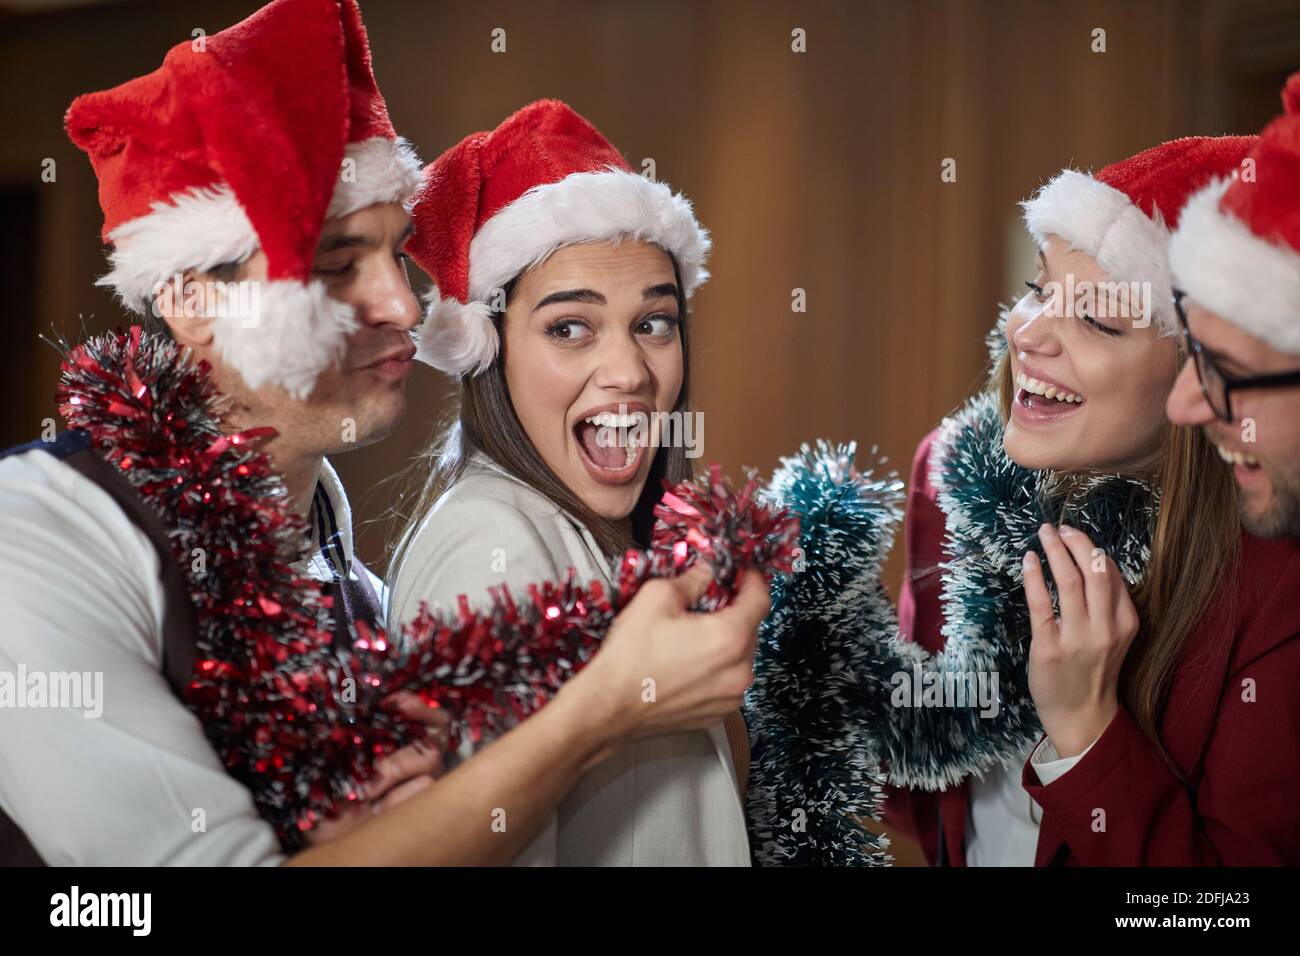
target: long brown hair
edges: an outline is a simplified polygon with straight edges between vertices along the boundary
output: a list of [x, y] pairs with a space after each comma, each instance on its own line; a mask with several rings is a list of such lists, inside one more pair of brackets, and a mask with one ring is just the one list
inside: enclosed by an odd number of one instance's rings
[[[692, 476], [691, 463], [680, 444], [660, 446], [654, 454], [646, 482], [630, 516], [630, 533], [622, 524], [596, 514], [549, 468], [528, 437], [516, 413], [505, 375], [504, 310], [491, 315], [501, 345], [493, 364], [481, 374], [461, 376], [459, 387], [459, 407], [450, 420], [437, 426], [431, 443], [417, 456], [409, 469], [408, 489], [400, 496], [404, 527], [390, 560], [389, 580], [393, 579], [417, 530], [442, 495], [461, 478], [473, 453], [482, 452], [507, 472], [539, 492], [586, 527], [607, 556], [615, 556], [629, 547], [648, 545], [654, 520], [652, 511], [662, 496], [664, 480], [673, 485]], [[678, 331], [683, 363], [683, 380], [673, 411], [685, 415], [690, 407], [690, 359], [687, 303], [676, 257], [669, 254], [677, 287]], [[518, 277], [505, 286], [505, 305], [509, 305]]]
[[[1174, 771], [1182, 775], [1160, 740], [1159, 731], [1171, 681], [1187, 639], [1210, 606], [1221, 580], [1233, 574], [1239, 550], [1241, 529], [1237, 512], [1235, 482], [1201, 429], [1178, 427], [1166, 421], [1162, 432], [1159, 462], [1154, 473], [1147, 476], [1160, 491], [1160, 503], [1150, 530], [1152, 558], [1144, 578], [1132, 595], [1140, 620], [1139, 631], [1121, 667], [1119, 697], [1141, 729]], [[1007, 352], [1002, 354], [991, 371], [988, 388], [997, 395], [1003, 420], [1008, 419], [1016, 391]], [[1181, 340], [1177, 343], [1179, 364], [1186, 358]], [[1058, 475], [1064, 487], [1077, 476]]]

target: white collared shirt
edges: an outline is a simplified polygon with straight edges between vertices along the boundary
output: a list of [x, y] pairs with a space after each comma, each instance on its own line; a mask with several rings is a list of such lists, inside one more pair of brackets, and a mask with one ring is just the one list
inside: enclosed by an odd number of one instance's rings
[[[309, 576], [320, 581], [351, 579], [355, 581], [354, 544], [351, 510], [341, 481], [329, 461], [323, 459], [309, 517], [311, 536], [306, 569]], [[378, 599], [381, 615], [386, 606], [387, 594], [383, 581], [366, 568], [367, 575]]]
[[[88, 718], [83, 707], [0, 707], [0, 807], [19, 825], [43, 859], [51, 865], [275, 865], [284, 858], [271, 827], [256, 814], [249, 792], [227, 774], [197, 720], [173, 693], [162, 672], [164, 599], [157, 552], [143, 532], [97, 484], [45, 451], [35, 450], [0, 459], [0, 604], [7, 618], [0, 634], [0, 673], [97, 674], [102, 680], [102, 714]], [[342, 554], [351, 559], [350, 513], [337, 474], [325, 463], [320, 480], [333, 509]], [[326, 581], [330, 576], [315, 555], [308, 571]]]
[[1048, 785], [1067, 773], [1091, 747], [1074, 757], [1060, 758], [1050, 740], [1045, 737], [1039, 744], [1026, 750], [1011, 770], [998, 767], [971, 779], [969, 788], [970, 800], [964, 843], [965, 862], [969, 866], [1034, 866], [1042, 811], [1022, 785], [1022, 767], [1027, 756], [1041, 783]]

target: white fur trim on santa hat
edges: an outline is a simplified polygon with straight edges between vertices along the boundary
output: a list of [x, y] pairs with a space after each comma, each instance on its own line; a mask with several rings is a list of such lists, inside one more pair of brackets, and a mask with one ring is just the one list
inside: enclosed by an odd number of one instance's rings
[[1252, 232], [1240, 219], [1219, 209], [1219, 202], [1233, 179], [1218, 180], [1196, 193], [1184, 209], [1169, 248], [1172, 268], [1180, 289], [1199, 305], [1229, 321], [1283, 353], [1300, 355], [1300, 255], [1292, 248], [1271, 243]]
[[260, 248], [259, 239], [243, 208], [228, 185], [220, 184], [214, 187], [194, 189], [172, 196], [168, 202], [154, 202], [149, 213], [122, 224], [109, 235], [114, 247], [108, 256], [112, 269], [95, 283], [113, 289], [125, 307], [143, 315], [148, 310], [161, 284], [170, 281], [175, 273], [193, 270], [205, 272], [222, 264], [244, 262]]
[[479, 302], [462, 303], [453, 298], [441, 296], [439, 289], [435, 286], [425, 295], [426, 317], [416, 336], [417, 349], [416, 359], [449, 374], [479, 374], [490, 366], [498, 352], [499, 338], [491, 318], [491, 309], [487, 303]]
[[704, 265], [712, 245], [707, 232], [696, 220], [690, 201], [667, 186], [627, 171], [611, 168], [601, 171], [572, 174], [557, 182], [536, 186], [505, 207], [485, 223], [471, 242], [469, 253], [469, 300], [487, 302], [493, 292], [566, 245], [631, 238], [657, 244], [676, 257], [687, 297], [709, 277]]
[[[113, 289], [126, 307], [141, 314], [149, 308], [159, 284], [169, 281], [176, 272], [205, 271], [222, 264], [243, 262], [256, 252], [261, 244], [250, 220], [229, 185], [222, 183], [211, 187], [188, 190], [152, 204], [150, 212], [118, 226], [109, 236], [114, 248], [109, 254], [111, 270], [96, 283]], [[349, 145], [327, 216], [338, 217], [376, 203], [409, 200], [419, 183], [420, 167], [414, 152], [405, 141], [377, 137]]]
[[298, 400], [312, 393], [318, 373], [338, 364], [344, 354], [347, 336], [358, 328], [354, 307], [330, 297], [323, 283], [314, 280], [305, 284], [291, 280], [210, 283], [217, 292], [213, 302], [206, 304], [206, 312], [212, 318], [213, 344], [221, 359], [239, 371], [249, 388], [257, 389], [269, 384], [282, 387]]
[[469, 303], [443, 297], [436, 287], [427, 295], [427, 317], [419, 333], [417, 358], [449, 374], [480, 374], [494, 361], [499, 345], [488, 302], [508, 283], [561, 248], [572, 244], [630, 239], [652, 242], [675, 256], [686, 296], [690, 296], [709, 277], [704, 265], [712, 245], [708, 234], [695, 218], [690, 201], [661, 184], [613, 167], [601, 171], [572, 174], [557, 182], [534, 187], [484, 223], [469, 248]]
[[[346, 336], [358, 327], [353, 308], [329, 297], [322, 283], [281, 280], [269, 282], [204, 283], [216, 292], [204, 307], [213, 320], [214, 345], [224, 360], [241, 373], [251, 389], [277, 384], [299, 399], [311, 393], [317, 374], [336, 364], [343, 354]], [[152, 204], [150, 212], [120, 226], [111, 233], [110, 272], [96, 283], [113, 289], [128, 308], [141, 314], [152, 308], [159, 289], [187, 271], [206, 272], [223, 264], [244, 262], [260, 248], [259, 236], [231, 188], [225, 184], [189, 190]], [[407, 142], [376, 137], [346, 146], [344, 163], [326, 218], [342, 216], [377, 203], [409, 200], [419, 183], [420, 163]], [[228, 284], [233, 300], [221, 291]]]
[[392, 141], [382, 136], [347, 145], [340, 176], [327, 212], [327, 218], [341, 217], [374, 204], [392, 202], [404, 202], [411, 199], [421, 180], [422, 165], [412, 146], [402, 137]]
[[1082, 172], [1066, 169], [1043, 186], [1033, 198], [1022, 203], [1026, 227], [1040, 246], [1052, 233], [1095, 260], [1114, 282], [1150, 282], [1152, 311], [1163, 332], [1173, 334], [1176, 330], [1170, 312], [1172, 290], [1167, 248], [1170, 235], [1157, 209], [1153, 219], [1142, 212], [1126, 194]]

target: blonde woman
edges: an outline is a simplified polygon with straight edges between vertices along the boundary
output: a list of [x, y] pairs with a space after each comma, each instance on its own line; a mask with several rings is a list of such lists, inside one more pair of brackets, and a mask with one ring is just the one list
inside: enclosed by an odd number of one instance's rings
[[[997, 334], [990, 385], [920, 442], [906, 501], [906, 565], [896, 631], [872, 591], [854, 611], [809, 587], [798, 606], [779, 594], [770, 621], [821, 621], [823, 629], [787, 628], [807, 646], [832, 646], [854, 680], [821, 673], [819, 712], [844, 713], [810, 743], [789, 739], [788, 727], [811, 708], [806, 700], [781, 700], [780, 688], [806, 686], [818, 674], [790, 674], [783, 633], [762, 637], [752, 706], [759, 759], [751, 811], [760, 859], [809, 859], [850, 839], [830, 799], [811, 839], [792, 834], [781, 822], [823, 752], [843, 755], [825, 769], [856, 809], [870, 809], [870, 793], [852, 773], [866, 754], [881, 757], [889, 784], [885, 821], [918, 838], [929, 861], [948, 865], [1293, 863], [1300, 859], [1300, 816], [1279, 794], [1296, 779], [1294, 708], [1280, 690], [1290, 672], [1284, 656], [1261, 657], [1283, 637], [1300, 633], [1300, 559], [1294, 543], [1256, 539], [1240, 529], [1232, 467], [1198, 429], [1175, 428], [1165, 419], [1165, 402], [1187, 353], [1175, 313], [1167, 254], [1169, 231], [1192, 192], [1238, 169], [1252, 137], [1175, 140], [1091, 174], [1066, 169], [1025, 204], [1025, 222], [1038, 247], [1037, 268]], [[1268, 707], [1242, 698], [1245, 680], [1273, 687]], [[796, 769], [785, 777], [767, 754], [781, 752]]]
[[[1274, 630], [1300, 630], [1300, 610], [1293, 601], [1300, 575], [1294, 546], [1243, 534], [1237, 519], [1233, 473], [1200, 430], [1173, 427], [1163, 416], [1166, 397], [1186, 356], [1174, 314], [1166, 252], [1168, 233], [1188, 196], [1213, 178], [1232, 175], [1253, 138], [1176, 140], [1090, 175], [1067, 169], [1025, 204], [1026, 224], [1039, 246], [1038, 271], [1005, 323], [1006, 349], [990, 379], [1006, 456], [1017, 466], [1051, 476], [1064, 512], [1037, 532], [1060, 602], [1054, 612], [1041, 561], [1034, 549], [1006, 555], [1011, 580], [1021, 562], [1029, 628], [1008, 626], [1029, 644], [1024, 675], [1002, 675], [1030, 697], [1043, 739], [1026, 741], [1022, 760], [989, 767], [938, 793], [893, 791], [887, 817], [920, 837], [930, 859], [956, 865], [1297, 863], [1300, 859], [1300, 818], [1260, 792], [1274, 762], [1246, 741], [1270, 739], [1264, 708], [1245, 708], [1235, 688], [1258, 643]], [[900, 609], [902, 630], [931, 651], [940, 651], [960, 604], [951, 588], [953, 531], [964, 517], [945, 461], [954, 433], [951, 423], [922, 442], [913, 469], [907, 520], [908, 575]], [[1079, 526], [1093, 482], [1105, 475], [1123, 475], [1154, 492], [1149, 528], [1106, 529], [1106, 513], [1092, 513], [1093, 537], [1125, 529], [1149, 540], [1149, 557], [1134, 588]], [[1103, 295], [1083, 296], [1109, 282], [1151, 291], [1150, 309], [1121, 295], [1119, 314], [1108, 315]], [[1105, 810], [1105, 827], [1097, 827], [1097, 807]]]

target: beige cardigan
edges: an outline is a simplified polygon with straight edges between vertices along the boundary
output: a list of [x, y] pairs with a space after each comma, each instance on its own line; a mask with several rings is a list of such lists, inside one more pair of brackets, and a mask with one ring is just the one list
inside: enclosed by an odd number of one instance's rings
[[[516, 860], [515, 865], [749, 865], [749, 851], [735, 767], [726, 731], [721, 723], [708, 731], [687, 732], [637, 741], [584, 776], [540, 834]], [[515, 596], [527, 596], [527, 583], [562, 579], [570, 566], [576, 569], [578, 581], [598, 580], [609, 587], [612, 570], [589, 530], [537, 491], [479, 453], [472, 458], [462, 479], [444, 494], [416, 532], [403, 561], [390, 582], [392, 600], [389, 621], [400, 622], [414, 617], [421, 601], [454, 609], [457, 595], [466, 594], [472, 606], [484, 607], [490, 587], [507, 583]]]

